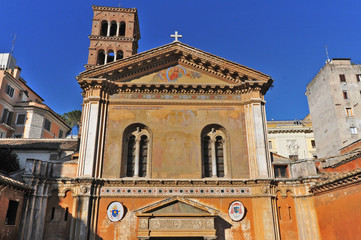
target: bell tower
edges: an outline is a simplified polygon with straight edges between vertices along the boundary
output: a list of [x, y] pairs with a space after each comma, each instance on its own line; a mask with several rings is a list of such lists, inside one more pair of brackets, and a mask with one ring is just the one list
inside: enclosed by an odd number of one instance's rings
[[87, 70], [94, 67], [94, 66], [106, 64], [110, 62], [125, 58], [137, 53], [138, 45], [138, 41], [140, 38], [140, 34], [138, 16], [136, 8], [106, 7], [93, 5], [92, 8], [94, 13], [91, 36], [89, 36], [90, 42], [88, 62], [85, 66]]

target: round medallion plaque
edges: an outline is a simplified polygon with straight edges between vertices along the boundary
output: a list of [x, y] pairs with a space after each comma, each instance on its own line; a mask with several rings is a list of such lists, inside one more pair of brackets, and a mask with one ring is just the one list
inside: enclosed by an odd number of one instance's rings
[[122, 204], [118, 202], [113, 202], [108, 206], [107, 211], [107, 215], [110, 221], [115, 222], [121, 220], [124, 214], [124, 208]]
[[234, 221], [241, 221], [245, 214], [245, 209], [243, 204], [239, 201], [234, 201], [234, 203], [233, 201], [229, 207], [229, 214], [230, 218]]

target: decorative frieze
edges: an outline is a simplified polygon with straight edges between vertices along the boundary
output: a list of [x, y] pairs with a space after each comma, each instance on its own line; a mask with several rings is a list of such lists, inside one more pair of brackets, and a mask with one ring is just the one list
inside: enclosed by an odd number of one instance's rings
[[101, 196], [143, 196], [155, 196], [159, 195], [164, 196], [230, 196], [251, 195], [251, 188], [247, 187], [103, 187], [100, 192]]

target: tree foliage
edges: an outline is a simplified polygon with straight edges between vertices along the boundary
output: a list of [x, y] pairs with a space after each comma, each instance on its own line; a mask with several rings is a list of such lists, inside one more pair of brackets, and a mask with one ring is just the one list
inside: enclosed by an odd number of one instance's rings
[[8, 149], [0, 148], [0, 170], [4, 171], [8, 173], [16, 171], [20, 169], [19, 160], [17, 154], [12, 152], [11, 149]]
[[78, 131], [79, 129], [79, 123], [81, 119], [81, 111], [79, 110], [73, 110], [73, 111], [66, 113], [63, 114], [62, 117], [71, 128], [71, 134], [73, 134], [73, 128], [76, 127]]

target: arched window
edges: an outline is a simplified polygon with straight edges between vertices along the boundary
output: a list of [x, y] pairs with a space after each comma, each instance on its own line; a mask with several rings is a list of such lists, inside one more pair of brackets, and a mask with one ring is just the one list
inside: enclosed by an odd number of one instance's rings
[[105, 54], [104, 50], [99, 50], [98, 52], [97, 61], [97, 65], [101, 65], [105, 64]]
[[122, 167], [123, 171], [123, 176], [130, 177], [147, 177], [148, 173], [149, 151], [149, 138], [150, 140], [149, 132], [145, 126], [141, 124], [135, 124], [130, 126], [125, 130], [123, 138], [124, 138], [123, 144], [124, 154], [125, 159], [122, 161], [124, 166]]
[[117, 60], [122, 59], [124, 58], [124, 54], [122, 50], [118, 50], [117, 53], [117, 57], [116, 58]]
[[225, 177], [225, 164], [226, 156], [225, 158], [226, 148], [226, 136], [224, 128], [216, 124], [212, 124], [207, 126], [203, 129], [201, 134], [202, 150], [202, 155], [203, 177]]
[[110, 36], [115, 36], [117, 31], [117, 23], [114, 21], [111, 22], [110, 32]]
[[114, 61], [115, 59], [114, 51], [113, 50], [109, 50], [108, 52], [107, 63], [110, 62]]
[[104, 19], [101, 23], [101, 27], [100, 36], [107, 36], [108, 26], [108, 22], [105, 20]]
[[119, 36], [125, 36], [126, 26], [125, 22], [123, 20], [121, 23], [120, 21], [119, 30]]

